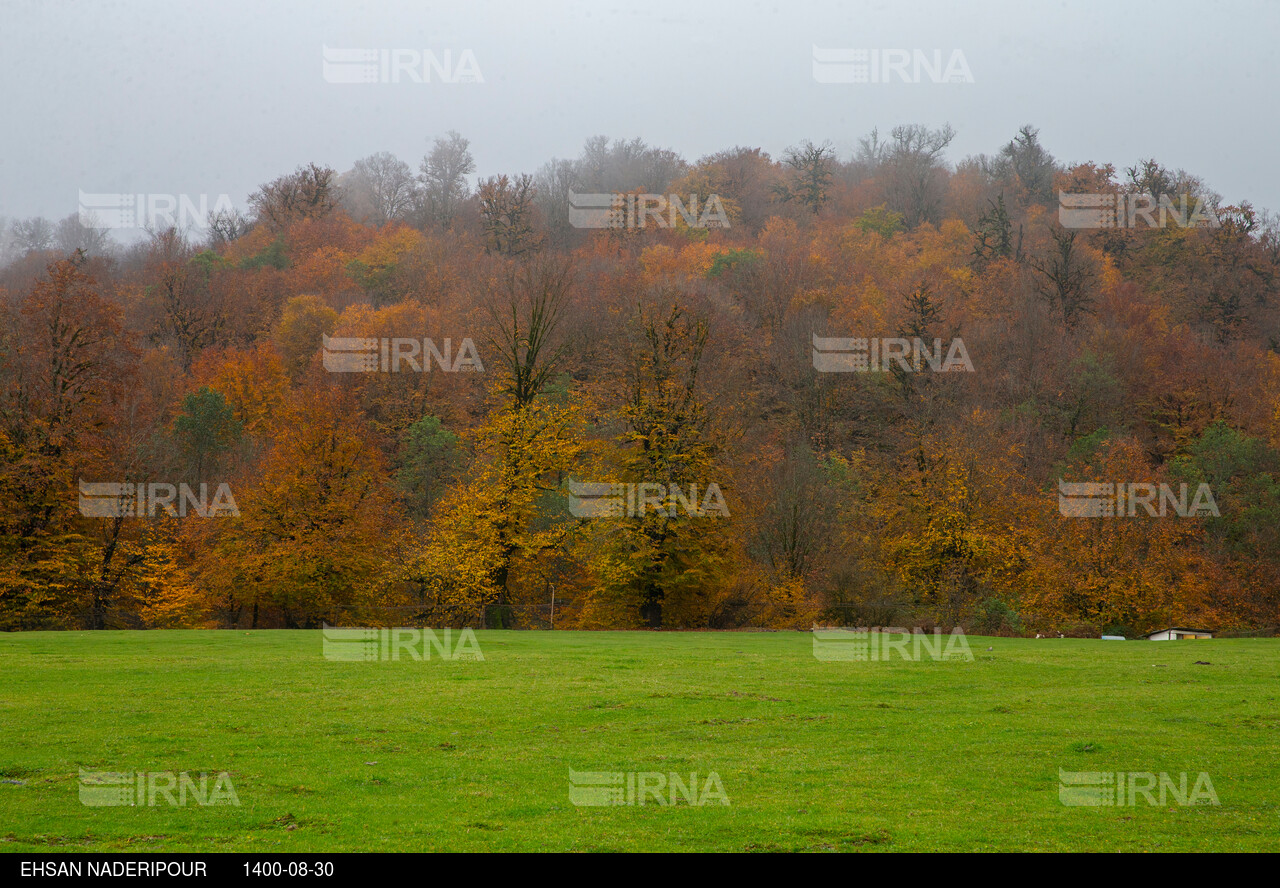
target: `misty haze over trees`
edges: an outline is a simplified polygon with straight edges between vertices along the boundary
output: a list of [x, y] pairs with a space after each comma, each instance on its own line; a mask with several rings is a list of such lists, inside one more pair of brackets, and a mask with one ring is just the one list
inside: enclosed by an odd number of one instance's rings
[[[1057, 159], [1027, 125], [991, 154], [949, 159], [954, 129], [906, 125], [864, 136], [851, 156], [801, 138], [779, 157], [738, 145], [695, 160], [637, 139], [590, 138], [577, 158], [552, 158], [533, 171], [479, 171], [463, 134], [445, 132], [413, 159], [378, 151], [342, 172], [308, 161], [257, 188], [243, 208], [215, 210], [201, 229], [158, 227], [127, 243], [79, 216], [1, 220], [0, 234], [0, 628], [203, 626], [313, 627], [328, 623], [546, 626], [581, 628], [943, 624], [988, 633], [1138, 631], [1181, 622], [1253, 630], [1280, 619], [1280, 223], [1243, 199], [1231, 204], [1195, 175], [1142, 157], [1129, 166]], [[1058, 481], [1210, 485], [1219, 516], [1074, 521], [1059, 512]], [[80, 481], [229, 486], [238, 517], [85, 518], [76, 505]], [[974, 372], [818, 372], [812, 338], [962, 340]], [[449, 340], [452, 359], [470, 339], [484, 367], [467, 371], [331, 373], [324, 366], [325, 338]], [[1202, 207], [1214, 224], [1076, 229], [1059, 224], [1058, 194], [1173, 195]], [[574, 201], [582, 194], [663, 195], [722, 207], [728, 226], [574, 227]], [[646, 483], [722, 493], [726, 515], [654, 509], [634, 517], [584, 518], [573, 513], [570, 482]]]

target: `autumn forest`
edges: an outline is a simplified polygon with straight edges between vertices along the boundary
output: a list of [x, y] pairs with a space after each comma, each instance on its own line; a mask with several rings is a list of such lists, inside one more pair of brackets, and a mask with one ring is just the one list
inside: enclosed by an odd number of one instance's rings
[[[308, 162], [258, 187], [243, 209], [218, 207], [198, 226], [157, 226], [131, 241], [73, 219], [13, 223], [0, 285], [0, 629], [189, 627], [456, 626], [529, 628], [800, 629], [821, 625], [954, 627], [991, 635], [1137, 633], [1176, 624], [1250, 634], [1280, 625], [1280, 226], [1274, 218], [1157, 159], [1056, 159], [1032, 125], [993, 141], [990, 155], [950, 157], [953, 129], [908, 125], [863, 136], [852, 154], [803, 140], [779, 156], [740, 146], [694, 160], [638, 140], [591, 139], [576, 158], [551, 160], [532, 173], [478, 174], [467, 138], [451, 131], [408, 160], [379, 152], [343, 171]], [[1063, 507], [1060, 484], [1085, 482], [1211, 492], [1213, 508], [1186, 515], [1118, 505], [1113, 516], [1075, 517]], [[962, 345], [965, 367], [901, 359], [830, 373], [814, 339]], [[1071, 195], [1100, 195], [1120, 209], [1120, 225], [1064, 226]], [[1124, 216], [1135, 195], [1174, 195], [1175, 205], [1203, 207], [1197, 222], [1169, 214]], [[94, 492], [114, 483], [115, 508], [95, 509]]]

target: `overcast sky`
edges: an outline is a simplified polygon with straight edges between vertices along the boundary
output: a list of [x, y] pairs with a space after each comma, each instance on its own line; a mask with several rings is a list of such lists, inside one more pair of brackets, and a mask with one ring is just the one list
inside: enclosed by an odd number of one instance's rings
[[[416, 166], [432, 138], [454, 128], [470, 139], [480, 174], [531, 172], [552, 156], [574, 157], [590, 135], [635, 136], [690, 158], [736, 145], [760, 146], [775, 155], [803, 139], [832, 140], [847, 156], [861, 135], [901, 123], [952, 124], [958, 132], [947, 159], [996, 150], [1025, 122], [1039, 126], [1043, 143], [1060, 161], [1112, 162], [1120, 169], [1147, 155], [1197, 174], [1227, 199], [1278, 210], [1280, 2], [971, 0], [967, 2], [747, 2], [743, 0], [644, 0], [640, 2], [393, 2], [222, 0], [213, 4], [134, 0], [0, 0], [0, 54], [7, 68], [0, 118], [0, 216], [61, 218], [76, 212], [78, 191], [228, 195], [238, 207], [257, 185], [310, 160], [345, 170], [359, 157], [387, 149]], [[963, 53], [973, 83], [902, 83], [821, 83], [813, 72], [814, 45], [824, 49], [898, 49]], [[335, 83], [325, 76], [323, 48], [430, 51], [438, 61], [470, 51], [483, 82], [413, 82]]]

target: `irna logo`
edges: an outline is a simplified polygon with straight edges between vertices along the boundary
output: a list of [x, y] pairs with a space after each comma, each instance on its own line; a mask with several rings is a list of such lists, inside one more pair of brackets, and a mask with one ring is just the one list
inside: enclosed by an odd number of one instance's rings
[[962, 339], [958, 338], [951, 340], [944, 356], [941, 338], [934, 338], [932, 351], [922, 339], [888, 338], [825, 338], [812, 334], [812, 358], [815, 371], [832, 373], [859, 372], [890, 372], [896, 369], [906, 372], [919, 372], [926, 368], [935, 372], [973, 372], [974, 368]]
[[974, 79], [963, 52], [958, 49], [951, 50], [944, 67], [942, 50], [936, 49], [927, 52], [921, 49], [827, 49], [812, 45], [812, 75], [815, 82], [827, 84], [886, 84], [894, 82], [917, 84], [927, 81], [935, 84], [973, 83]]
[[79, 798], [82, 805], [93, 807], [128, 806], [157, 806], [162, 799], [170, 806], [186, 806], [189, 800], [200, 806], [223, 805], [239, 806], [240, 802], [228, 773], [224, 771], [217, 774], [211, 788], [207, 773], [200, 772], [198, 782], [187, 772], [123, 772], [89, 771], [79, 769]]
[[1219, 800], [1208, 773], [1200, 772], [1189, 791], [1188, 772], [1181, 772], [1176, 783], [1167, 772], [1068, 772], [1059, 768], [1059, 794], [1061, 803], [1066, 806], [1111, 807], [1137, 806], [1139, 797], [1143, 798], [1148, 806], [1166, 806], [1170, 796], [1176, 804], [1184, 806], [1200, 804], [1219, 805]]
[[730, 228], [730, 223], [719, 196], [715, 194], [709, 195], [699, 211], [699, 199], [697, 194], [690, 194], [687, 202], [677, 195], [619, 193], [577, 193], [570, 190], [568, 196], [569, 205], [568, 218], [571, 225], [581, 229], [643, 229], [651, 224], [657, 228], [675, 228], [681, 220], [688, 228]]
[[79, 510], [83, 516], [95, 518], [156, 517], [162, 512], [171, 517], [185, 517], [193, 513], [199, 517], [239, 517], [240, 512], [227, 483], [218, 484], [211, 502], [208, 493], [208, 484], [200, 483], [198, 497], [189, 485], [182, 483], [175, 485], [170, 483], [86, 482], [79, 480]]
[[350, 338], [332, 337], [322, 334], [322, 364], [327, 371], [335, 373], [402, 372], [431, 372], [433, 360], [442, 372], [480, 372], [484, 370], [472, 338], [462, 339], [456, 357], [452, 352], [452, 339], [444, 338], [442, 351], [433, 340], [401, 337], [384, 338]]
[[697, 807], [715, 802], [725, 807], [731, 804], [718, 774], [712, 770], [700, 785], [697, 772], [690, 773], [687, 783], [681, 774], [646, 771], [640, 772], [578, 772], [570, 769], [570, 802], [577, 807], [653, 805], [666, 806], [682, 803]]
[[466, 660], [483, 661], [484, 657], [473, 629], [465, 628], [455, 637], [452, 629], [434, 630], [408, 627], [398, 628], [348, 628], [329, 626], [326, 622], [322, 629], [322, 655], [325, 660], [344, 662], [371, 661], [397, 661], [401, 660], [430, 661], [435, 653], [436, 659], [452, 661]]
[[219, 194], [211, 209], [208, 195], [145, 193], [87, 193], [79, 191], [78, 217], [82, 227], [100, 229], [159, 229], [175, 227], [185, 229], [205, 229], [210, 212], [230, 212], [235, 209], [228, 194]]
[[1195, 517], [1201, 515], [1220, 518], [1220, 512], [1207, 482], [1199, 484], [1193, 497], [1188, 498], [1189, 490], [1187, 483], [1181, 484], [1176, 496], [1171, 485], [1145, 482], [1066, 482], [1060, 479], [1058, 483], [1058, 501], [1060, 514], [1065, 517], [1082, 518], [1117, 517], [1136, 517], [1140, 511], [1151, 517], [1166, 517], [1170, 512], [1179, 517]]
[[[1203, 199], [1196, 197], [1194, 207], [1190, 205], [1188, 193], [1180, 195], [1178, 204], [1174, 203], [1172, 195], [1162, 194], [1157, 197], [1151, 194], [1069, 193], [1059, 191], [1059, 223], [1067, 229], [1165, 228], [1171, 220], [1176, 227], [1187, 228], [1200, 226], [1219, 227], [1220, 223], [1215, 213], [1205, 212]], [[1144, 221], [1145, 226], [1139, 226], [1138, 220]]]
[[687, 495], [681, 485], [654, 483], [577, 482], [570, 480], [567, 484], [569, 495], [569, 509], [572, 516], [580, 518], [629, 518], [642, 517], [648, 514], [673, 518], [683, 514], [689, 517], [729, 517], [729, 510], [719, 487], [715, 482], [706, 485], [699, 500], [697, 484], [689, 484]]
[[324, 44], [322, 48], [323, 79], [330, 84], [419, 83], [483, 83], [484, 79], [471, 49], [463, 49], [455, 58], [452, 50], [445, 49], [438, 55], [431, 50], [406, 49], [361, 49], [331, 48]]
[[815, 658], [823, 662], [862, 661], [875, 662], [892, 660], [896, 651], [899, 659], [916, 662], [927, 658], [936, 661], [954, 660], [972, 662], [974, 658], [963, 630], [957, 626], [946, 637], [945, 645], [941, 629], [935, 627], [931, 635], [918, 630], [894, 629], [840, 628], [822, 629], [815, 626], [812, 631], [812, 651]]

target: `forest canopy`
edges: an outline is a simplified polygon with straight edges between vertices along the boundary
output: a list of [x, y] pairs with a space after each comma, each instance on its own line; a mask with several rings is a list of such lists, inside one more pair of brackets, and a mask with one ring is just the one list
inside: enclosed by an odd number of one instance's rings
[[[1280, 624], [1280, 225], [1244, 200], [1231, 205], [1193, 174], [1141, 158], [1130, 167], [1057, 160], [1028, 125], [992, 154], [949, 161], [953, 129], [907, 125], [869, 135], [845, 158], [827, 144], [800, 142], [779, 157], [738, 145], [693, 161], [639, 140], [590, 139], [577, 159], [553, 159], [535, 171], [478, 175], [467, 138], [449, 132], [412, 162], [378, 152], [342, 172], [311, 162], [260, 186], [243, 211], [217, 207], [199, 228], [155, 227], [129, 245], [78, 218], [20, 220], [3, 226], [0, 307], [0, 628], [313, 627], [329, 624], [590, 628], [806, 628], [813, 624], [958, 626], [991, 634], [1138, 632], [1179, 624], [1249, 632]], [[1064, 504], [1063, 484], [1108, 485], [1107, 515], [1074, 516]], [[1165, 510], [1161, 490], [1174, 502], [1208, 489], [1213, 509]]]

